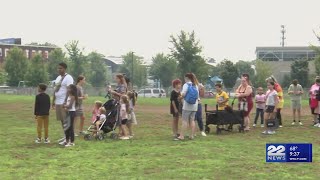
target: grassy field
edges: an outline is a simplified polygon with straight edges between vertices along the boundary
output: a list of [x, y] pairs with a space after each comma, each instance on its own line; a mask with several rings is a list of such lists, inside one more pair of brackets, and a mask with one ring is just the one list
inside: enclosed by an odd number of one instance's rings
[[[13, 179], [224, 179], [228, 180], [235, 179], [270, 179], [274, 180], [283, 179], [320, 179], [320, 138], [320, 128], [311, 127], [311, 119], [306, 99], [304, 103], [303, 118], [304, 126], [290, 126], [292, 119], [289, 109], [288, 100], [285, 105], [287, 109], [283, 111], [284, 127], [278, 131], [276, 135], [270, 136], [261, 136], [261, 128], [255, 128], [250, 133], [240, 134], [236, 132], [223, 134], [218, 136], [212, 133], [205, 137], [198, 136], [192, 141], [176, 142], [171, 139], [171, 117], [168, 113], [168, 99], [146, 99], [140, 98], [136, 111], [138, 124], [135, 128], [135, 136], [133, 140], [125, 141], [107, 139], [103, 141], [86, 141], [80, 138], [76, 138], [76, 146], [67, 149], [56, 144], [56, 140], [62, 136], [61, 124], [55, 120], [53, 110], [51, 116], [49, 130], [51, 144], [35, 144], [34, 140], [36, 136], [36, 126], [33, 114], [33, 97], [0, 95], [0, 163], [0, 180]], [[274, 142], [284, 143], [289, 142], [304, 142], [313, 143], [313, 163], [293, 163], [289, 164], [265, 162], [265, 144]], [[86, 103], [87, 124], [89, 123], [91, 106], [96, 99], [105, 100], [101, 98], [90, 98]], [[214, 105], [214, 100], [203, 100], [207, 103]]]

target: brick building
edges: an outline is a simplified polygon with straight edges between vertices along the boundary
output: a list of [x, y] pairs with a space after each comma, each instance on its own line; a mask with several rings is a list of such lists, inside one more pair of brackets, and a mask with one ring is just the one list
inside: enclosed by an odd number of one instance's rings
[[17, 47], [23, 50], [27, 58], [30, 59], [38, 53], [39, 54], [41, 54], [44, 59], [47, 59], [49, 54], [52, 50], [56, 49], [57, 47], [40, 46], [30, 45], [11, 44], [5, 44], [0, 42], [0, 63], [3, 63], [5, 59], [5, 58], [8, 54], [8, 52], [11, 48], [16, 47]]

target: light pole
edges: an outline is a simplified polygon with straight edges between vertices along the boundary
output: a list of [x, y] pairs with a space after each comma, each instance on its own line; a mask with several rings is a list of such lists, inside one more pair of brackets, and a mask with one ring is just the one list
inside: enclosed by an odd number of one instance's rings
[[132, 73], [131, 77], [132, 89], [133, 91], [134, 82], [133, 78], [134, 80], [134, 75], [133, 77], [134, 73], [134, 54], [133, 50], [131, 56], [132, 54]]

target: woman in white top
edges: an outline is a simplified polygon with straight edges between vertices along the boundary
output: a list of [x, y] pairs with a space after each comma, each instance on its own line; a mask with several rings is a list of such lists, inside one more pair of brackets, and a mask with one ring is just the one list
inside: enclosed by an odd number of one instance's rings
[[64, 144], [66, 148], [67, 147], [74, 146], [74, 121], [76, 113], [76, 107], [77, 107], [79, 103], [77, 90], [77, 86], [72, 84], [68, 86], [68, 95], [67, 102], [64, 106], [64, 107], [68, 114], [70, 122], [67, 122], [68, 126], [65, 130], [65, 132], [66, 140]]
[[268, 82], [267, 84], [268, 90], [266, 93], [265, 100], [266, 98], [265, 122], [266, 123], [265, 126], [266, 130], [262, 133], [265, 134], [273, 134], [276, 132], [271, 130], [267, 128], [268, 120], [273, 119], [277, 116], [276, 115], [277, 109], [275, 108], [279, 102], [277, 91], [274, 89], [275, 83], [273, 82]]
[[[184, 134], [188, 127], [190, 127], [192, 132], [191, 133], [190, 139], [194, 139], [195, 129], [195, 116], [198, 109], [199, 92], [199, 88], [198, 87], [199, 83], [196, 77], [193, 73], [187, 73], [185, 76], [185, 83], [183, 86], [181, 94], [181, 98], [184, 98], [183, 106], [182, 111], [182, 127], [181, 129], [180, 136], [174, 139], [174, 140], [178, 141], [180, 140], [184, 140]], [[191, 103], [188, 103], [187, 100], [190, 95], [191, 92], [192, 93], [192, 99], [195, 100]], [[197, 92], [194, 95], [193, 92]]]

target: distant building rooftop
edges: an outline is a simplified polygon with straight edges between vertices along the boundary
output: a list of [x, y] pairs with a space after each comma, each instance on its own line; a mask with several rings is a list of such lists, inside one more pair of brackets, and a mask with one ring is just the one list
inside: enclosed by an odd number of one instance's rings
[[291, 61], [304, 59], [308, 60], [312, 60], [316, 57], [316, 53], [311, 47], [307, 46], [288, 46], [286, 47], [256, 47], [256, 59], [260, 59], [264, 61]]

